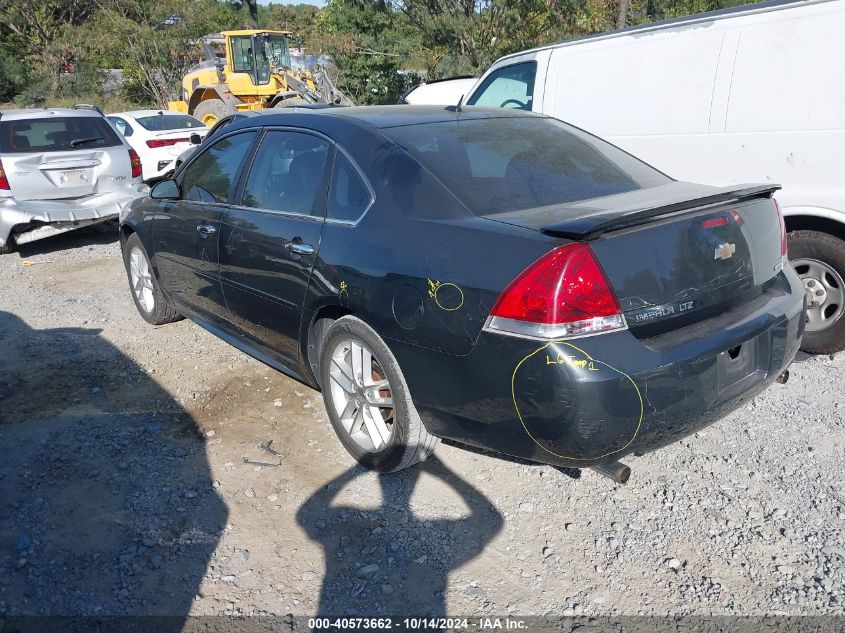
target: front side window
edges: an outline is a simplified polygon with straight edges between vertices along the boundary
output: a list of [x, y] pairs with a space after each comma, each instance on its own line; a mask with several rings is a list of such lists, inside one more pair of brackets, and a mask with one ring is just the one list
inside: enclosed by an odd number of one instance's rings
[[565, 204], [657, 186], [671, 182], [667, 176], [605, 141], [555, 119], [533, 115], [505, 116], [494, 118], [465, 119], [454, 122], [411, 125], [384, 129], [384, 133], [399, 145], [436, 177], [473, 213], [486, 215], [539, 207]]
[[231, 39], [233, 69], [237, 72], [252, 72], [254, 69], [254, 63], [252, 45], [252, 38], [249, 36], [238, 36]]
[[337, 220], [355, 222], [362, 216], [372, 201], [372, 196], [369, 189], [351, 162], [342, 152], [338, 152], [335, 159], [329, 195], [328, 217]]
[[318, 196], [329, 147], [327, 141], [311, 135], [284, 131], [269, 131], [264, 138], [252, 164], [243, 195], [242, 206], [280, 212], [322, 216], [322, 208]]
[[290, 59], [287, 38], [280, 36], [256, 36], [254, 41], [255, 45], [256, 72], [257, 82], [262, 84], [268, 82], [272, 72], [285, 68], [290, 68]]
[[255, 136], [255, 132], [246, 132], [225, 138], [213, 143], [184, 169], [181, 184], [182, 196], [187, 200], [211, 203], [226, 203], [235, 184], [239, 168]]
[[6, 120], [0, 121], [0, 152], [9, 153], [46, 152], [76, 150], [86, 150], [118, 146], [123, 144], [118, 135], [103, 117], [51, 117], [49, 118]]
[[532, 111], [534, 87], [537, 65], [534, 61], [507, 66], [492, 72], [470, 98], [466, 104], [487, 107], [502, 107]]

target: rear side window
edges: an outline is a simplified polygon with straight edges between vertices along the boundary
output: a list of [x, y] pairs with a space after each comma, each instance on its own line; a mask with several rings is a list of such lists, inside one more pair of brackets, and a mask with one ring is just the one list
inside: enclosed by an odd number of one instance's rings
[[247, 132], [224, 138], [212, 144], [187, 166], [183, 173], [181, 188], [185, 199], [199, 202], [218, 203], [227, 202], [235, 182], [240, 165], [255, 136], [255, 132]]
[[200, 128], [205, 127], [203, 123], [194, 117], [187, 115], [162, 115], [164, 114], [145, 117], [139, 117], [135, 119], [141, 126], [150, 131], [157, 131], [178, 130]]
[[52, 117], [34, 119], [10, 120], [0, 121], [0, 152], [5, 153], [47, 152], [60, 151], [87, 150], [108, 147], [121, 146], [122, 142], [115, 131], [103, 117]]
[[537, 64], [533, 61], [524, 63], [511, 65], [492, 72], [470, 98], [466, 104], [488, 107], [503, 107], [531, 111], [533, 103], [533, 95]]
[[339, 221], [356, 222], [363, 215], [372, 201], [372, 196], [369, 189], [358, 172], [350, 161], [342, 152], [338, 151], [336, 155], [330, 188], [328, 217]]
[[108, 118], [119, 132], [125, 137], [132, 136], [133, 130], [131, 126], [123, 119], [118, 117], [108, 117]]
[[455, 122], [423, 124], [384, 129], [385, 133], [442, 182], [472, 212], [483, 215], [568, 203], [651, 187], [671, 182], [667, 176], [612, 145], [555, 119], [528, 115], [502, 118], [466, 119]]
[[324, 205], [317, 200], [329, 146], [328, 142], [311, 135], [284, 131], [270, 131], [265, 136], [252, 164], [243, 195], [242, 206], [280, 212], [322, 216]]

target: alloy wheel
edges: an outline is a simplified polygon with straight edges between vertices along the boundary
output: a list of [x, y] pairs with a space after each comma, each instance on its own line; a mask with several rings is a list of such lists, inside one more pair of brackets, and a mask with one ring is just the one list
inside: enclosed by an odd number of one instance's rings
[[155, 307], [152, 273], [147, 258], [140, 248], [134, 247], [130, 253], [129, 265], [132, 290], [138, 302], [147, 313], [152, 313]]
[[802, 281], [805, 290], [806, 302], [806, 324], [805, 328], [807, 332], [816, 332], [826, 329], [834, 324], [842, 315], [845, 310], [845, 282], [840, 274], [830, 266], [822, 261], [811, 259], [797, 259], [791, 262]]
[[330, 388], [331, 402], [347, 434], [359, 446], [370, 453], [383, 450], [389, 443], [395, 428], [395, 413], [392, 388], [378, 360], [370, 348], [356, 337], [339, 342], [331, 354], [331, 366], [329, 372], [331, 381]]

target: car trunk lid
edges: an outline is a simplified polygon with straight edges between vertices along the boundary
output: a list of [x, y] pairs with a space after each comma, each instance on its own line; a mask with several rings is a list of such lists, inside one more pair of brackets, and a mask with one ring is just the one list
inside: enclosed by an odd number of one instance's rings
[[81, 150], [65, 152], [20, 153], [4, 159], [4, 164], [9, 163], [6, 169], [13, 196], [21, 200], [74, 198], [89, 195], [98, 191], [109, 191], [108, 184], [116, 178], [100, 178], [104, 174], [113, 172], [126, 176], [121, 179], [124, 183], [129, 179], [131, 173], [127, 150], [121, 146], [107, 150]]
[[772, 195], [779, 187], [770, 185], [717, 188], [674, 182], [665, 185], [577, 203], [490, 215], [489, 219], [506, 222], [560, 237], [589, 242], [617, 297], [630, 327], [646, 335], [695, 322], [729, 305], [756, 297], [782, 268], [784, 259], [781, 254], [781, 229]]

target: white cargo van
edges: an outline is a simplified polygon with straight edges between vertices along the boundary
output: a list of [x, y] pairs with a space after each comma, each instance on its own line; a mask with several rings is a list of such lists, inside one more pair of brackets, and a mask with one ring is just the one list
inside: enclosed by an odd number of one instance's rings
[[468, 105], [520, 108], [545, 113], [578, 126], [607, 139], [677, 179], [719, 185], [753, 182], [776, 182], [784, 187], [777, 195], [790, 232], [789, 257], [805, 284], [808, 308], [804, 350], [819, 353], [845, 349], [845, 143], [845, 0], [807, 0], [796, 2], [769, 2], [675, 19], [582, 38], [508, 56], [495, 62], [463, 100]]

